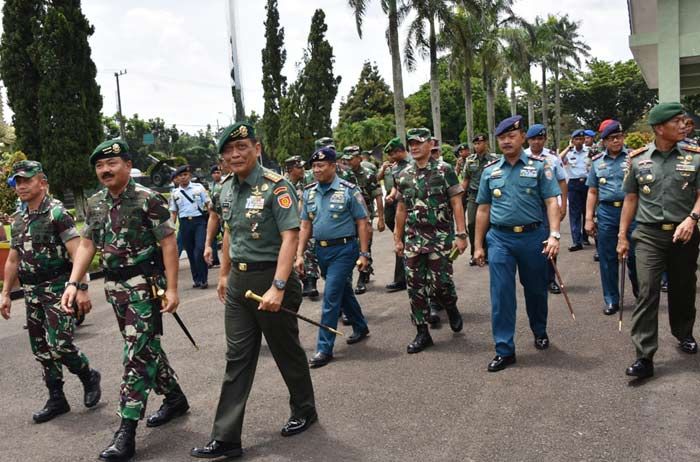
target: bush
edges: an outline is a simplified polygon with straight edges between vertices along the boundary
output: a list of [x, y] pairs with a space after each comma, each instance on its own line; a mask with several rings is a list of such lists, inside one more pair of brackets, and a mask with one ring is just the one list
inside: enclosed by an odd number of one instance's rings
[[7, 182], [11, 172], [12, 165], [17, 162], [22, 160], [26, 160], [26, 156], [22, 151], [17, 151], [12, 153], [9, 152], [3, 153], [0, 159], [0, 214], [5, 215], [11, 215], [17, 210], [17, 196], [13, 188], [8, 185]]
[[625, 139], [625, 143], [628, 148], [632, 150], [639, 148], [648, 144], [653, 141], [654, 137], [653, 133], [649, 132], [631, 132], [626, 134]]

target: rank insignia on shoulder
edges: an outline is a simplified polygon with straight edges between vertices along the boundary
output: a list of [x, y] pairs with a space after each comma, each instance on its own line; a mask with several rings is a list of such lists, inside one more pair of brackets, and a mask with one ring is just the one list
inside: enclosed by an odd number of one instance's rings
[[356, 187], [356, 185], [355, 184], [343, 179], [339, 179], [340, 184], [350, 189], [352, 189]]
[[644, 146], [630, 152], [628, 155], [629, 159], [630, 158], [634, 157], [646, 151], [648, 147]]
[[532, 159], [540, 161], [544, 161], [545, 159], [544, 157], [539, 155], [533, 154], [528, 154], [528, 156], [531, 160]]
[[700, 146], [693, 145], [688, 143], [679, 143], [679, 147], [684, 150], [687, 151], [695, 153], [700, 153]]
[[318, 183], [319, 182], [313, 182], [309, 184], [304, 187], [304, 189], [310, 189], [315, 187]]
[[274, 172], [269, 170], [265, 170], [263, 173], [263, 177], [267, 179], [276, 183], [282, 180], [283, 178], [282, 176]]
[[602, 152], [600, 153], [599, 153], [594, 156], [593, 156], [591, 160], [594, 161], [602, 157], [605, 154]]
[[501, 159], [495, 159], [491, 161], [486, 164], [485, 164], [484, 168], [486, 168], [492, 165], [493, 165], [499, 161]]

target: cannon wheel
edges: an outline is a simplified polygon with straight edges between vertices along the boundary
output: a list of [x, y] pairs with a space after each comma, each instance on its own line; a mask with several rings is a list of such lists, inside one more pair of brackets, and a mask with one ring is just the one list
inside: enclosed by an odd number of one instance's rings
[[163, 168], [160, 168], [151, 173], [151, 180], [154, 185], [161, 187], [165, 185], [169, 180], [169, 175], [167, 175]]

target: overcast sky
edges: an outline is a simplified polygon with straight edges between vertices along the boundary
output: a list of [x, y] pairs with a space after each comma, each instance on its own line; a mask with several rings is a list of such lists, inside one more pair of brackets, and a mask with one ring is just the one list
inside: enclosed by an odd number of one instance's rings
[[[226, 15], [226, 0], [83, 0], [84, 13], [95, 28], [95, 33], [90, 39], [92, 55], [98, 70], [97, 79], [104, 97], [103, 113], [111, 114], [117, 111], [114, 71], [126, 68], [127, 74], [120, 78], [123, 112], [128, 115], [137, 113], [143, 118], [159, 116], [182, 130], [193, 132], [208, 124], [227, 124], [232, 114], [228, 62], [228, 35]], [[280, 21], [285, 30], [286, 66], [284, 72], [290, 83], [294, 80], [308, 34], [314, 9], [324, 8], [329, 31], [327, 37], [335, 52], [335, 73], [343, 77], [334, 111], [336, 117], [338, 104], [358, 78], [363, 62], [367, 60], [376, 62], [387, 83], [391, 85], [391, 63], [385, 36], [387, 21], [379, 6], [379, 0], [372, 1], [364, 25], [362, 41], [357, 36], [354, 19], [346, 0], [279, 0]], [[607, 60], [626, 60], [632, 57], [628, 47], [629, 25], [626, 0], [516, 0], [515, 12], [531, 22], [537, 15], [566, 14], [579, 23], [584, 41], [590, 45], [592, 56]], [[265, 0], [236, 0], [238, 20], [236, 25], [246, 111], [262, 113], [261, 50], [264, 46]], [[428, 63], [422, 63], [414, 73], [404, 72], [404, 91], [408, 96], [429, 78]]]

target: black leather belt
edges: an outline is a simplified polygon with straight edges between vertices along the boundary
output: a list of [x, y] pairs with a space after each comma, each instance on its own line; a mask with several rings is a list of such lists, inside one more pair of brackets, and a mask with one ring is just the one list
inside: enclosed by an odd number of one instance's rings
[[20, 272], [18, 275], [20, 281], [22, 285], [36, 285], [62, 278], [68, 279], [72, 268], [71, 266], [63, 266], [53, 271], [33, 272], [34, 273], [25, 272]]
[[104, 275], [105, 281], [117, 282], [121, 281], [125, 281], [137, 276], [151, 276], [163, 273], [163, 269], [156, 265], [150, 262], [142, 264], [127, 266], [110, 269], [104, 269]]
[[192, 221], [194, 220], [204, 218], [204, 216], [202, 215], [198, 216], [196, 216], [192, 217], [193, 216], [186, 217], [182, 217], [179, 219], [184, 220]]
[[600, 201], [600, 205], [601, 204], [618, 208], [620, 208], [623, 206], [623, 202], [622, 200], [620, 201]]
[[326, 240], [317, 240], [317, 244], [322, 247], [326, 247], [346, 244], [352, 242], [356, 240], [356, 236], [349, 236], [345, 237], [336, 239]]
[[646, 226], [664, 231], [674, 231], [675, 229], [679, 224], [680, 223], [637, 223], [644, 226]]
[[568, 181], [573, 182], [571, 181], [585, 182], [587, 178], [585, 177], [581, 178], [572, 178]]
[[266, 262], [232, 262], [233, 267], [237, 268], [240, 272], [262, 271], [273, 268], [277, 266], [277, 261], [268, 261]]
[[535, 222], [528, 224], [524, 225], [510, 226], [506, 226], [491, 224], [491, 227], [497, 230], [506, 232], [519, 233], [528, 232], [533, 231], [540, 228], [542, 222]]

